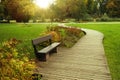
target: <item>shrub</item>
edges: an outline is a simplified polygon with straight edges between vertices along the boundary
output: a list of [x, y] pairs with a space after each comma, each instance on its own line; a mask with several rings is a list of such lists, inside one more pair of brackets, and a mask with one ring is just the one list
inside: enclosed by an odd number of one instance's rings
[[52, 41], [56, 42], [54, 41], [60, 41], [60, 35], [55, 31], [51, 31], [48, 33], [52, 35]]
[[80, 29], [78, 29], [74, 27], [68, 27], [63, 29], [65, 29], [65, 33], [64, 31], [65, 35], [66, 36], [62, 38], [62, 44], [67, 47], [72, 47], [84, 34], [82, 30]]
[[86, 21], [93, 21], [94, 20], [92, 16], [88, 14], [85, 14], [83, 19], [81, 20]]
[[110, 18], [110, 21], [118, 21], [119, 23], [120, 19], [120, 18]]
[[59, 41], [63, 44], [60, 45], [67, 47], [72, 47], [78, 40], [79, 39], [84, 35], [84, 32], [80, 29], [78, 29], [74, 27], [67, 27], [58, 26], [54, 27], [48, 27], [47, 29], [47, 33], [51, 34], [53, 37], [53, 41]]
[[66, 34], [70, 36], [73, 36], [71, 35], [78, 37], [79, 37], [81, 32], [83, 32], [81, 30], [73, 27], [69, 28], [66, 28]]
[[56, 27], [52, 26], [54, 27], [50, 26], [51, 27], [47, 27], [47, 32], [45, 33], [53, 35], [52, 36], [52, 40], [53, 42], [58, 41], [62, 40], [61, 39], [60, 33], [59, 30], [60, 30], [59, 27]]
[[28, 57], [24, 55], [24, 56], [21, 57], [23, 58], [19, 57], [19, 54], [21, 53], [18, 53], [16, 47], [15, 49], [16, 45], [21, 41], [19, 41], [15, 39], [10, 39], [9, 41], [3, 42], [3, 44], [1, 48], [0, 49], [0, 80], [32, 80], [32, 79], [31, 75], [33, 74], [33, 70], [35, 67], [35, 63], [33, 61], [29, 61]]
[[107, 14], [106, 13], [101, 17], [101, 21], [109, 21], [109, 18]]

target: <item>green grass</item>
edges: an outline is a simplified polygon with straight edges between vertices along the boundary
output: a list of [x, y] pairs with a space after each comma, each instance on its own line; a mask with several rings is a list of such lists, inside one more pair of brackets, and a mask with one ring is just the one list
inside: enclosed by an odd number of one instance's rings
[[81, 24], [83, 23], [79, 24], [67, 24], [67, 25], [80, 27], [81, 28], [87, 28], [97, 30], [103, 33], [104, 33], [105, 38], [104, 39], [104, 46], [106, 55], [108, 62], [108, 63], [112, 77], [113, 80], [120, 80], [120, 23], [95, 23], [97, 24], [93, 23], [94, 24], [90, 23]]
[[31, 40], [38, 37], [43, 33], [46, 31], [46, 27], [50, 25], [51, 24], [24, 24], [20, 23], [22, 24], [0, 24], [0, 44], [1, 46], [2, 42], [6, 41], [12, 38], [16, 38], [17, 40], [21, 40], [22, 43], [19, 44], [18, 49], [20, 51], [27, 54], [29, 52], [30, 53], [30, 57], [33, 58], [34, 56], [33, 48], [32, 47]]

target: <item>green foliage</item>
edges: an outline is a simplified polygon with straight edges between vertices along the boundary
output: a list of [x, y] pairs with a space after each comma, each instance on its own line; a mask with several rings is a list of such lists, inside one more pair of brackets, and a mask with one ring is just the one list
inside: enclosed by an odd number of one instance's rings
[[4, 11], [4, 9], [3, 5], [0, 4], [0, 13], [3, 13]]
[[35, 68], [35, 63], [31, 61], [29, 61], [28, 57], [24, 55], [25, 56], [19, 57], [19, 55], [17, 55], [22, 53], [18, 53], [16, 47], [16, 45], [21, 41], [19, 41], [15, 39], [9, 39], [11, 40], [1, 43], [3, 44], [1, 48], [0, 49], [0, 80], [32, 80], [33, 69]]
[[120, 22], [120, 18], [110, 18], [110, 21], [115, 21]]
[[[0, 4], [0, 19], [8, 19], [6, 20], [14, 19], [18, 22], [27, 22], [30, 20], [28, 19], [33, 19], [34, 22], [38, 22], [35, 20], [39, 20], [40, 22], [44, 22], [46, 18], [47, 19], [51, 19], [51, 21], [63, 21], [67, 18], [73, 18], [77, 21], [84, 19], [85, 19], [85, 15], [88, 14], [92, 17], [95, 18], [100, 17], [105, 13], [107, 13], [108, 16], [111, 17], [115, 18], [120, 17], [119, 12], [120, 14], [119, 6], [120, 8], [120, 0], [74, 0], [55, 0], [55, 3], [51, 4], [51, 5], [48, 9], [44, 9], [40, 8], [33, 3], [34, 0], [2, 0], [2, 2]], [[92, 19], [91, 18], [87, 18], [88, 21]], [[99, 8], [98, 6], [99, 3]]]
[[101, 21], [109, 21], [110, 20], [106, 13], [101, 17]]
[[79, 20], [79, 19], [83, 18], [85, 13], [86, 13], [85, 1], [81, 0], [75, 0], [77, 1], [71, 0], [57, 0], [56, 3], [57, 4], [52, 4], [50, 8], [51, 9], [53, 14], [54, 14], [53, 17], [58, 18], [62, 21], [66, 18], [75, 18], [78, 22]]
[[67, 47], [72, 47], [84, 34], [81, 29], [78, 29], [73, 27], [69, 27], [67, 28], [63, 28], [65, 29], [64, 34], [65, 35], [62, 40], [63, 45]]
[[85, 14], [83, 19], [81, 20], [86, 21], [93, 21], [93, 17], [90, 15], [89, 14]]
[[94, 7], [97, 7], [93, 5], [96, 3], [92, 0], [87, 0], [86, 5], [88, 14], [93, 14]]

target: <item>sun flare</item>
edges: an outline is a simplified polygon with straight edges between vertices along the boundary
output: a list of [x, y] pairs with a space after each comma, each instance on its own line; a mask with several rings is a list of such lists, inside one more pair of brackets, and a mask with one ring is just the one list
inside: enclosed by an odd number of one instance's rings
[[50, 4], [54, 2], [54, 0], [35, 0], [34, 3], [38, 6], [42, 8], [48, 8]]

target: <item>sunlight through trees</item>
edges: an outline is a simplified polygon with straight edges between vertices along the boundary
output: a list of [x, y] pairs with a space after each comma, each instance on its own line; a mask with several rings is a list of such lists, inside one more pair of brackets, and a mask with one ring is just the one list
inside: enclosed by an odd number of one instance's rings
[[[120, 16], [120, 1], [118, 0], [51, 0], [47, 1], [47, 0], [42, 3], [40, 0], [35, 2], [35, 0], [0, 0], [0, 20], [4, 20], [4, 19], [9, 21], [9, 20], [13, 19], [17, 21], [18, 22], [28, 22], [30, 19], [35, 20], [39, 20], [44, 21], [44, 19], [51, 19], [51, 21], [63, 21], [65, 19], [75, 19], [76, 21], [83, 20], [90, 20], [96, 18], [100, 18], [104, 16], [104, 14], [111, 18], [119, 18]], [[38, 5], [42, 7], [38, 7], [39, 6], [35, 4], [40, 4]], [[42, 5], [43, 6], [45, 7], [43, 9]], [[45, 8], [46, 5], [47, 8]], [[50, 1], [55, 1], [53, 2]], [[52, 3], [50, 4], [48, 3]], [[49, 5], [49, 8], [48, 6]]]

